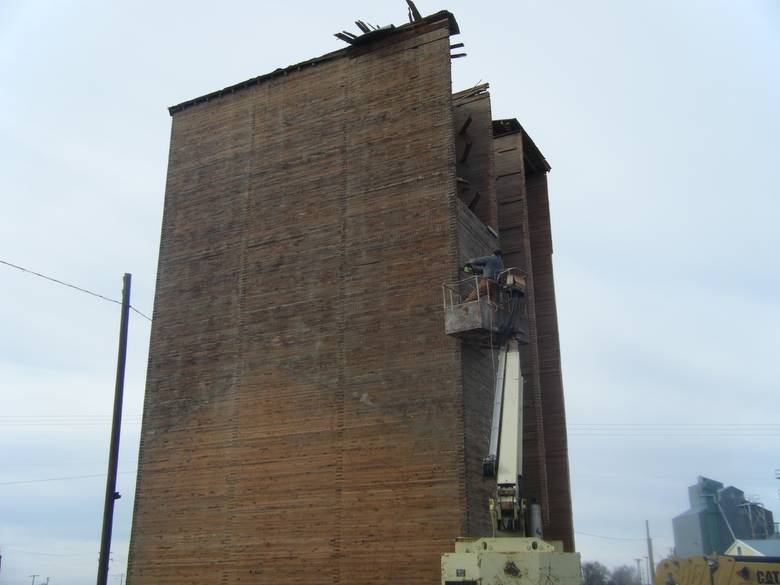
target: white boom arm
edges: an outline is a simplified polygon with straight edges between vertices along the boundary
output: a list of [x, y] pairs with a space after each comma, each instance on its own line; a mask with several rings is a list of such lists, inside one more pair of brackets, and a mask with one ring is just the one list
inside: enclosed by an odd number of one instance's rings
[[505, 362], [503, 400], [501, 414], [500, 443], [497, 476], [497, 485], [515, 485], [522, 474], [522, 402], [523, 382], [521, 372], [519, 351], [517, 342], [513, 340], [508, 342], [505, 351], [506, 357]]
[[489, 503], [495, 531], [524, 532], [524, 509], [522, 497], [522, 420], [523, 386], [519, 346], [516, 340], [511, 339], [500, 350], [497, 372], [489, 455], [483, 460], [483, 474], [487, 477], [496, 477], [496, 498]]

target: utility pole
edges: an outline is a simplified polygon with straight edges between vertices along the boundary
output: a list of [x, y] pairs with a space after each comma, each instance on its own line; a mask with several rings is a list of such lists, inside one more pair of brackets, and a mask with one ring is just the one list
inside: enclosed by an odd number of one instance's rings
[[[779, 480], [780, 480], [780, 468], [776, 469], [775, 470], [775, 478]], [[778, 497], [780, 497], [780, 488], [778, 491]]]
[[126, 361], [131, 284], [131, 274], [125, 273], [123, 279], [123, 291], [122, 296], [119, 341], [112, 426], [109, 454], [108, 472], [106, 486], [102, 529], [97, 580], [97, 585], [107, 585], [114, 507], [115, 500], [121, 497], [116, 490], [123, 395], [125, 367]]
[[649, 522], [650, 521], [646, 520], [646, 533], [648, 553], [648, 559], [650, 571], [649, 575], [651, 585], [655, 579], [655, 570], [653, 553], [652, 544], [652, 540], [650, 536], [649, 526]]
[[637, 566], [637, 575], [638, 577], [637, 582], [641, 585], [642, 583], [641, 559], [642, 558], [635, 558], [635, 559]]
[[40, 575], [36, 574], [32, 574], [34, 575], [29, 575], [32, 579], [32, 585], [35, 585], [35, 579]]

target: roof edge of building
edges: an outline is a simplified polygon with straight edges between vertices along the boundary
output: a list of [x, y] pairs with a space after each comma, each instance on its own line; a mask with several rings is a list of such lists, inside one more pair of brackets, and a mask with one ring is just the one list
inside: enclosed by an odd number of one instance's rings
[[516, 118], [503, 119], [493, 120], [492, 125], [494, 137], [498, 137], [518, 133], [522, 134], [524, 157], [530, 165], [532, 173], [546, 173], [550, 171], [551, 167], [545, 157], [527, 132], [522, 126]]
[[[275, 70], [269, 73], [261, 75], [190, 100], [179, 103], [168, 108], [170, 116], [196, 105], [251, 87], [280, 76], [284, 76], [292, 72], [333, 60], [348, 54], [354, 49], [353, 45], [343, 48], [306, 61]], [[369, 33], [372, 38], [359, 46], [363, 47], [381, 39], [385, 39], [391, 36], [446, 19], [448, 24], [450, 36], [460, 34], [459, 26], [453, 14], [448, 11], [444, 10], [425, 17], [421, 20], [405, 24], [401, 26], [382, 29]]]

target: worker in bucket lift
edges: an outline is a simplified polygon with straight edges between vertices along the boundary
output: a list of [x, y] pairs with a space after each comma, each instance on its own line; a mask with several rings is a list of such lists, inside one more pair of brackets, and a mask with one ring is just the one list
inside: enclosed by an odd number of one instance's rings
[[503, 254], [500, 249], [495, 249], [492, 255], [470, 259], [464, 266], [463, 272], [480, 275], [478, 287], [476, 287], [463, 302], [469, 302], [477, 300], [480, 297], [489, 295], [494, 301], [497, 297], [497, 280], [500, 274], [504, 271]]

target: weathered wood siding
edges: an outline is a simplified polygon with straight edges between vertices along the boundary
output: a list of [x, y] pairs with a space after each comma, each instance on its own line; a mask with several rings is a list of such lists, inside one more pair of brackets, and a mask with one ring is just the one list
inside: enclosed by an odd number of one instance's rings
[[[480, 474], [489, 439], [494, 367], [489, 350], [444, 335], [440, 284], [454, 279], [466, 258], [490, 253], [497, 241], [486, 225], [500, 229], [506, 263], [531, 271], [528, 311], [531, 341], [526, 351], [525, 453], [527, 493], [543, 504], [549, 537], [567, 539], [571, 515], [545, 182], [525, 176], [521, 135], [493, 140], [487, 93], [451, 96], [449, 20], [444, 12], [367, 44], [352, 47], [173, 109], [174, 113], [128, 575], [128, 585], [295, 584], [437, 584], [440, 558], [458, 536], [490, 534], [487, 500], [495, 486]], [[464, 176], [482, 195], [472, 214], [459, 199], [455, 176]], [[470, 114], [473, 120], [463, 135], [456, 133]], [[458, 164], [468, 139], [473, 151]]]
[[462, 201], [468, 204], [476, 197], [478, 198], [472, 209], [475, 215], [485, 224], [498, 231], [497, 208], [494, 181], [494, 153], [492, 135], [492, 120], [490, 96], [486, 90], [476, 91], [484, 85], [477, 88], [456, 94], [453, 99], [457, 176], [469, 182], [460, 184], [459, 194]]
[[180, 111], [174, 115], [128, 577], [128, 585], [385, 583], [428, 584], [439, 581], [439, 555], [467, 530], [463, 390], [459, 341], [444, 336], [439, 284], [457, 274], [458, 257], [448, 21], [422, 23], [371, 47], [354, 48], [335, 58]]
[[552, 246], [546, 173], [527, 171], [523, 131], [497, 135], [494, 140], [496, 186], [500, 238], [506, 264], [522, 268], [529, 273], [529, 284], [526, 299], [526, 313], [530, 342], [522, 348], [524, 383], [524, 471], [524, 486], [526, 497], [541, 504], [545, 539], [564, 541], [565, 550], [574, 551], [572, 515], [563, 393], [552, 265]]
[[525, 187], [522, 136], [519, 132], [496, 137], [494, 141], [496, 168], [496, 190], [499, 209], [498, 216], [502, 249], [505, 254], [505, 265], [518, 267], [528, 272], [529, 277], [525, 304], [529, 343], [521, 347], [524, 384], [523, 419], [524, 426], [523, 439], [523, 486], [526, 499], [541, 504], [544, 524], [549, 526], [549, 512], [547, 492], [547, 474], [545, 461], [544, 422], [542, 411], [541, 390], [538, 367], [538, 347], [535, 302], [534, 272], [530, 249], [527, 200]]
[[[453, 95], [454, 141], [456, 156], [456, 173], [459, 178], [468, 181], [468, 185], [460, 184], [459, 191], [458, 237], [461, 267], [469, 258], [491, 254], [497, 246], [497, 209], [494, 184], [492, 121], [490, 99], [485, 85]], [[495, 482], [482, 477], [482, 461], [487, 453], [492, 414], [497, 348], [462, 341], [461, 346], [461, 361], [463, 386], [465, 465], [467, 529], [464, 536], [491, 536], [492, 532], [488, 510], [488, 499], [494, 494]], [[479, 198], [471, 211], [466, 205], [478, 194]]]
[[[497, 347], [492, 347], [463, 340], [460, 344], [463, 388], [465, 465], [467, 529], [463, 536], [492, 536], [492, 530], [488, 509], [488, 501], [495, 493], [495, 481], [482, 477], [482, 461], [488, 450], [492, 417], [495, 381], [495, 365], [497, 361]], [[459, 201], [458, 210], [458, 235], [460, 266], [473, 257], [490, 255], [498, 244], [497, 239], [478, 217]]]
[[544, 421], [544, 433], [545, 455], [548, 483], [549, 526], [546, 533], [548, 537], [564, 541], [567, 550], [574, 550], [573, 522], [563, 385], [552, 257], [553, 253], [547, 179], [545, 172], [528, 175], [526, 182], [528, 205], [529, 233], [533, 267], [539, 363], [539, 377], [542, 390], [541, 396]]

